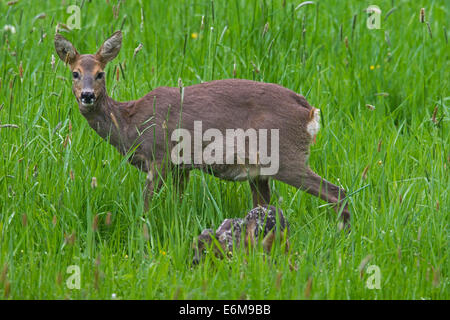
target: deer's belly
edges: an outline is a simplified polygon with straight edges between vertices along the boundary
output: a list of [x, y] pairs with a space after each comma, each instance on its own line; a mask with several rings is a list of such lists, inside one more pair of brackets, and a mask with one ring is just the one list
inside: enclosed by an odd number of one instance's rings
[[208, 173], [212, 173], [215, 176], [222, 179], [232, 181], [244, 181], [254, 179], [260, 175], [260, 168], [255, 165], [227, 165], [214, 165], [198, 168]]

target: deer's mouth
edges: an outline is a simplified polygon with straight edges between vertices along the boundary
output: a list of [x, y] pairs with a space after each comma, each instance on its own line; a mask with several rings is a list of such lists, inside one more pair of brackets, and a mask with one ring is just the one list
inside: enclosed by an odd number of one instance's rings
[[82, 105], [85, 107], [89, 107], [93, 106], [96, 100], [96, 96], [94, 92], [92, 91], [83, 91], [80, 96], [80, 100]]
[[81, 104], [85, 107], [91, 107], [93, 106], [95, 102], [95, 98], [81, 98], [80, 101], [81, 99]]
[[86, 101], [85, 99], [81, 98], [78, 100], [79, 104], [79, 108], [82, 113], [89, 113], [94, 111], [95, 110], [96, 100], [94, 99]]
[[94, 102], [93, 101], [87, 102], [81, 101], [82, 106], [85, 107], [89, 108], [93, 106], [94, 104]]

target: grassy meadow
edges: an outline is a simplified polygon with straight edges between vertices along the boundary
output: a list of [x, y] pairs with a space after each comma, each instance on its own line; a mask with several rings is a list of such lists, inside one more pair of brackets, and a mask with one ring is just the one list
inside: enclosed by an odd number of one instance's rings
[[[449, 2], [443, 1], [372, 0], [368, 1], [319, 0], [297, 8], [301, 1], [284, 0], [100, 1], [0, 1], [0, 299], [450, 299], [449, 257], [450, 167], [449, 111], [450, 97]], [[71, 73], [54, 51], [53, 39], [57, 25], [81, 53], [95, 53], [102, 42], [114, 31], [121, 29], [125, 38], [119, 56], [105, 68], [108, 94], [118, 101], [137, 99], [158, 86], [177, 86], [180, 78], [185, 86], [215, 79], [240, 78], [277, 83], [304, 95], [310, 103], [322, 110], [322, 128], [311, 150], [310, 165], [318, 174], [348, 190], [353, 229], [347, 234], [338, 231], [336, 213], [323, 201], [282, 183], [271, 181], [272, 203], [283, 209], [291, 225], [291, 249], [287, 255], [277, 246], [268, 258], [259, 247], [247, 254], [243, 251], [224, 261], [210, 255], [197, 267], [191, 266], [193, 238], [205, 228], [216, 227], [227, 217], [243, 217], [252, 206], [249, 183], [225, 182], [198, 171], [191, 172], [190, 182], [181, 200], [176, 196], [176, 188], [169, 179], [153, 198], [146, 213], [142, 196], [146, 175], [134, 168], [111, 146], [102, 140], [90, 127], [80, 113], [71, 89]], [[380, 29], [367, 28], [367, 6], [376, 4], [381, 10]], [[68, 6], [80, 7], [80, 29], [65, 30], [74, 20]], [[80, 269], [79, 289], [71, 287], [74, 272], [70, 265]], [[423, 24], [420, 20], [420, 8], [426, 9]], [[372, 286], [379, 274], [379, 286]]]

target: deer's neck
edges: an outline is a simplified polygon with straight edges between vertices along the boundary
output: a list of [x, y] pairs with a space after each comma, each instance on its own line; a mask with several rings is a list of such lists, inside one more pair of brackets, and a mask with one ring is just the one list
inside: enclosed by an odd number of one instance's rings
[[120, 152], [124, 154], [127, 152], [126, 139], [126, 122], [122, 111], [127, 104], [127, 102], [123, 103], [115, 101], [106, 94], [97, 99], [95, 106], [91, 109], [87, 110], [80, 106], [80, 110], [82, 114], [88, 122], [91, 128], [95, 130], [102, 138], [117, 148]]

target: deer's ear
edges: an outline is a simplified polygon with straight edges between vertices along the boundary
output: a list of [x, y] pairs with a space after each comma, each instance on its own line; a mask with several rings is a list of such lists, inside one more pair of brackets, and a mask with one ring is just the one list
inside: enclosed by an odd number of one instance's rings
[[57, 53], [60, 58], [60, 59], [66, 63], [72, 64], [76, 60], [78, 55], [79, 55], [77, 51], [70, 41], [65, 38], [61, 35], [60, 34], [56, 34], [54, 40], [55, 48]]
[[122, 32], [120, 31], [116, 31], [115, 33], [104, 42], [96, 54], [100, 62], [104, 65], [105, 65], [110, 61], [114, 59], [118, 54], [121, 48], [122, 42]]

